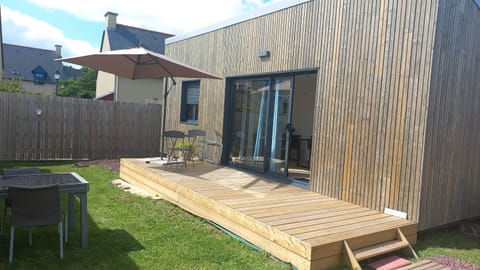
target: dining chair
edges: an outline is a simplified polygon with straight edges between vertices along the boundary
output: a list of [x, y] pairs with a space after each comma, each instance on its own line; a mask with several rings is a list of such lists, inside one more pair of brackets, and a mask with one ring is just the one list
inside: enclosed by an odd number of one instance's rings
[[[165, 131], [164, 135], [167, 142], [167, 151], [168, 159], [165, 165], [169, 165], [183, 163], [187, 167], [186, 161], [188, 153], [188, 147], [185, 147], [185, 136], [184, 132], [175, 130], [171, 130], [169, 131]], [[179, 157], [176, 155], [177, 151], [183, 156], [183, 160], [179, 162]], [[170, 161], [175, 160], [175, 163]]]
[[204, 158], [205, 150], [205, 143], [206, 131], [198, 129], [191, 129], [193, 130], [188, 130], [187, 134], [189, 139], [190, 151], [192, 163], [195, 167], [195, 164], [193, 158], [196, 155], [199, 159], [203, 161], [205, 157]]
[[10, 186], [8, 189], [12, 212], [12, 218], [10, 236], [9, 259], [9, 263], [11, 263], [13, 259], [14, 240], [15, 228], [29, 228], [29, 245], [32, 246], [32, 227], [52, 225], [57, 225], [59, 236], [59, 252], [60, 258], [63, 258], [63, 231], [59, 185], [50, 185], [52, 186], [32, 187], [28, 187]]
[[[3, 174], [4, 176], [0, 179], [5, 179], [19, 175], [21, 175], [40, 174], [40, 168], [36, 167], [28, 167], [24, 168], [17, 168], [3, 169]], [[6, 225], [6, 220], [7, 208], [10, 208], [10, 202], [8, 198], [4, 201], [4, 206], [2, 218], [2, 226], [0, 229], [0, 235], [3, 235]]]

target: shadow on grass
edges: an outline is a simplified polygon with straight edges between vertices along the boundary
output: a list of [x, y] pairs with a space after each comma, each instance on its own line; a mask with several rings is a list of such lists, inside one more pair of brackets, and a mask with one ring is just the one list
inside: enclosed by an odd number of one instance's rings
[[36, 228], [33, 229], [33, 244], [30, 248], [28, 244], [28, 229], [17, 229], [15, 232], [15, 239], [13, 263], [9, 265], [8, 260], [9, 230], [0, 237], [0, 241], [3, 243], [0, 247], [0, 269], [108, 269], [133, 269], [131, 270], [139, 269], [134, 260], [129, 257], [129, 252], [140, 251], [144, 248], [134, 237], [125, 230], [121, 229], [100, 229], [89, 216], [88, 224], [89, 232], [88, 236], [89, 242], [89, 246], [85, 249], [81, 248], [81, 244], [80, 225], [77, 218], [74, 230], [69, 230], [69, 242], [64, 244], [64, 259], [59, 259], [58, 242], [58, 235], [55, 226]]

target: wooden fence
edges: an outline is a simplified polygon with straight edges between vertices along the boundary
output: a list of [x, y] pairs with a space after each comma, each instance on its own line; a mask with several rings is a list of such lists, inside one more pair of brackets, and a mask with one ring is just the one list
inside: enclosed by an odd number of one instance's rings
[[47, 160], [70, 159], [74, 160], [89, 159], [105, 159], [125, 157], [136, 157], [155, 156], [159, 155], [161, 128], [161, 105], [114, 102], [109, 102], [50, 96], [37, 96], [21, 94], [0, 93], [0, 160]]

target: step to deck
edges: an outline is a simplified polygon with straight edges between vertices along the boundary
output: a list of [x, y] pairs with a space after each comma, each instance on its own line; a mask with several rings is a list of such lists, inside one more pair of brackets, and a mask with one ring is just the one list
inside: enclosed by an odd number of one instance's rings
[[367, 247], [352, 251], [357, 261], [361, 261], [381, 255], [399, 250], [406, 248], [410, 245], [400, 240], [392, 240]]

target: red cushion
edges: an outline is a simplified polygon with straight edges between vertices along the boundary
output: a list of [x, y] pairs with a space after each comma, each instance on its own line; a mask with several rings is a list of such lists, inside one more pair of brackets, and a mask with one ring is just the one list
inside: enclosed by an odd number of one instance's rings
[[393, 256], [386, 258], [369, 264], [368, 266], [376, 270], [391, 270], [406, 266], [411, 264], [411, 262], [403, 258], [401, 258], [397, 256]]

